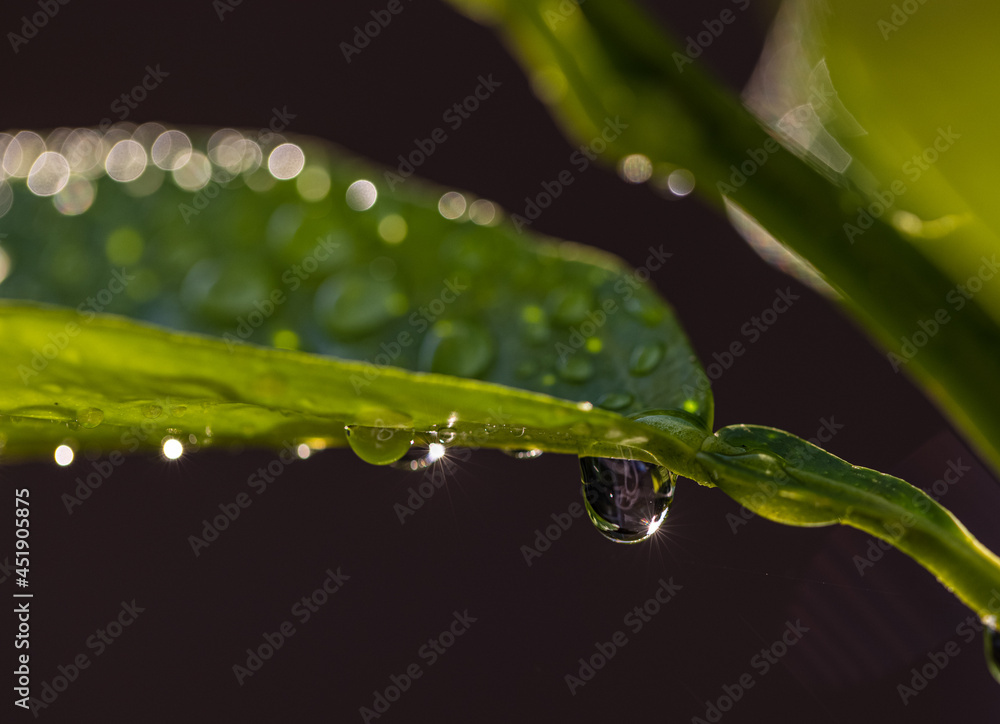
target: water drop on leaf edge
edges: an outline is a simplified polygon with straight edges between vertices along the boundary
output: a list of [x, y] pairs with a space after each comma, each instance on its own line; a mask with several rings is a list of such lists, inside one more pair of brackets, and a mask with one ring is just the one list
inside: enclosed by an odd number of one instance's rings
[[663, 523], [674, 497], [676, 475], [662, 468], [636, 460], [604, 458], [581, 456], [580, 461], [585, 508], [593, 524], [603, 536], [617, 543], [637, 543], [648, 539]]
[[400, 460], [412, 447], [414, 439], [414, 434], [412, 430], [353, 426], [346, 426], [348, 444], [358, 457], [371, 464], [378, 465], [386, 465]]

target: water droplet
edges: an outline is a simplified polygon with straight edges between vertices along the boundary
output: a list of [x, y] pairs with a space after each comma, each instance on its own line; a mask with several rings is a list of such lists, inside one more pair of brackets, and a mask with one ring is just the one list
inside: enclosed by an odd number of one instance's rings
[[599, 398], [596, 404], [598, 407], [609, 410], [619, 410], [628, 407], [633, 401], [633, 396], [628, 393], [606, 393]]
[[543, 451], [538, 449], [531, 449], [509, 450], [505, 449], [501, 451], [511, 457], [518, 459], [534, 459], [540, 457], [543, 453]]
[[467, 202], [464, 196], [460, 193], [452, 191], [444, 194], [440, 199], [438, 205], [438, 209], [441, 215], [446, 219], [455, 220], [461, 218], [466, 210]]
[[648, 292], [644, 294], [641, 291], [630, 299], [626, 301], [624, 305], [627, 311], [640, 320], [648, 327], [655, 327], [663, 320], [665, 313], [663, 306], [654, 299], [650, 298]]
[[142, 406], [142, 412], [144, 416], [151, 419], [155, 419], [161, 416], [163, 411], [161, 406], [153, 404]]
[[659, 528], [666, 516], [673, 499], [675, 475], [657, 466], [634, 460], [587, 457], [580, 458], [585, 504], [588, 515], [601, 534], [614, 542], [633, 543], [647, 539]]
[[314, 301], [317, 318], [329, 333], [338, 338], [356, 338], [376, 331], [390, 321], [406, 312], [409, 302], [406, 296], [394, 281], [375, 279], [365, 273], [349, 273], [328, 278], [317, 290]]
[[409, 451], [413, 444], [413, 431], [386, 428], [346, 426], [348, 443], [354, 452], [364, 461], [376, 465], [384, 465], [398, 461]]
[[592, 361], [586, 357], [578, 354], [566, 359], [559, 367], [557, 371], [560, 377], [569, 382], [576, 383], [582, 383], [590, 379], [594, 372], [594, 366]]
[[667, 178], [666, 183], [669, 191], [676, 195], [682, 197], [691, 193], [695, 186], [696, 181], [694, 175], [686, 169], [679, 168], [671, 172]]
[[620, 161], [618, 168], [619, 174], [628, 182], [637, 184], [645, 182], [652, 176], [653, 170], [653, 165], [649, 158], [641, 154], [631, 154]]
[[496, 353], [496, 345], [492, 337], [486, 329], [475, 323], [459, 321], [443, 320], [436, 322], [422, 342], [420, 353], [420, 368], [431, 372], [462, 377], [478, 377], [484, 374], [492, 363]]
[[555, 290], [550, 296], [549, 303], [553, 311], [553, 318], [559, 324], [567, 326], [577, 324], [585, 320], [595, 306], [593, 295], [589, 290], [582, 288], [561, 287]]
[[633, 351], [630, 359], [629, 370], [633, 375], [640, 376], [646, 375], [653, 371], [662, 360], [665, 352], [664, 345], [660, 342], [639, 344]]
[[438, 438], [441, 443], [446, 444], [453, 442], [456, 437], [457, 433], [455, 430], [449, 429], [443, 429], [437, 432]]
[[372, 182], [362, 179], [351, 184], [348, 188], [346, 194], [346, 201], [349, 207], [356, 211], [364, 211], [370, 208], [375, 204], [378, 194], [377, 189]]
[[988, 668], [990, 673], [997, 682], [1000, 682], [1000, 632], [987, 625], [984, 629], [984, 649]]
[[305, 155], [301, 148], [291, 143], [285, 143], [276, 147], [271, 153], [268, 159], [268, 169], [276, 179], [285, 180], [293, 178], [300, 173], [305, 163]]
[[274, 286], [269, 270], [259, 261], [247, 258], [220, 260], [204, 259], [196, 263], [186, 275], [181, 285], [181, 301], [190, 311], [202, 313], [228, 328], [233, 327], [238, 317], [245, 319], [250, 311], [255, 311], [262, 300], [267, 300]]
[[77, 422], [84, 428], [94, 428], [101, 424], [104, 418], [104, 413], [100, 408], [89, 407], [77, 411]]

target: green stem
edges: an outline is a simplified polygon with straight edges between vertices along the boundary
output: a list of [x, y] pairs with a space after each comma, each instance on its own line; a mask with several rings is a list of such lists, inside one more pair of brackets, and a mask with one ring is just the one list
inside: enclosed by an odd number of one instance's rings
[[980, 543], [951, 512], [919, 489], [898, 478], [872, 470], [854, 466], [789, 433], [765, 427], [744, 425], [726, 427], [712, 435], [687, 420], [676, 416], [656, 416], [638, 420], [663, 432], [655, 452], [665, 467], [705, 485], [717, 487], [751, 511], [781, 524], [800, 526], [850, 525], [880, 538], [913, 558], [982, 618], [1000, 614], [1000, 559]]

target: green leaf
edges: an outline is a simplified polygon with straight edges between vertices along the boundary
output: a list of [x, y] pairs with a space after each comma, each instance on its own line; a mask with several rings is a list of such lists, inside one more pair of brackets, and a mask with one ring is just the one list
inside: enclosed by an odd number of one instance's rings
[[[358, 394], [353, 384], [369, 370], [364, 363], [243, 344], [230, 351], [222, 341], [189, 333], [177, 333], [114, 316], [98, 316], [83, 326], [74, 310], [6, 303], [0, 306], [0, 331], [13, 364], [2, 367], [4, 414], [0, 421], [7, 456], [49, 456], [56, 445], [70, 442], [88, 449], [132, 451], [139, 448], [159, 448], [164, 436], [173, 436], [186, 445], [191, 434], [199, 445], [217, 447], [253, 445], [275, 447], [305, 443], [318, 448], [346, 444], [345, 424], [390, 430], [449, 431], [455, 445], [531, 448], [573, 453], [591, 441], [640, 446], [648, 443], [648, 431], [615, 413], [539, 394], [479, 381], [386, 367]], [[31, 365], [32, 351], [65, 343], [65, 348], [48, 360], [38, 378], [26, 386], [19, 378], [18, 367]]]
[[922, 491], [900, 479], [862, 467], [856, 467], [789, 433], [762, 426], [740, 425], [723, 428], [705, 442], [695, 458], [707, 474], [706, 482], [717, 486], [747, 509], [779, 523], [798, 526], [851, 525], [886, 541], [918, 561], [983, 618], [999, 604], [994, 593], [1000, 586], [1000, 559], [987, 549], [948, 511]]
[[[11, 269], [0, 290], [7, 299], [59, 305], [62, 309], [12, 304], [0, 310], [5, 353], [0, 408], [7, 455], [41, 455], [67, 437], [84, 447], [121, 447], [122, 433], [146, 423], [145, 445], [158, 446], [164, 434], [225, 444], [278, 446], [291, 439], [342, 445], [344, 424], [424, 431], [453, 424], [466, 444], [573, 451], [591, 442], [633, 443], [645, 436], [625, 416], [649, 409], [684, 410], [709, 428], [713, 416], [710, 386], [672, 312], [644, 280], [615, 257], [576, 245], [519, 234], [490, 202], [383, 173], [317, 141], [299, 139], [306, 165], [294, 181], [277, 181], [265, 170], [234, 173], [195, 192], [185, 191], [153, 165], [131, 183], [77, 176], [54, 198], [37, 197], [22, 180], [10, 179], [14, 205], [0, 221]], [[75, 216], [63, 211], [94, 193], [93, 205]], [[174, 333], [114, 317], [110, 313], [170, 328]], [[663, 264], [662, 252], [653, 248], [650, 264]], [[227, 172], [216, 162], [212, 168], [217, 177]]]

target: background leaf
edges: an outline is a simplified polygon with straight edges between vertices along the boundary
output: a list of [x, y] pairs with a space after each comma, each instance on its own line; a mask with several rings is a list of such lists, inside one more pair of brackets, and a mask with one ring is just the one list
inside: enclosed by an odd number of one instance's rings
[[[498, 27], [570, 137], [577, 143], [591, 143], [610, 115], [631, 127], [608, 145], [604, 161], [616, 164], [640, 153], [652, 167], [654, 185], [670, 187], [670, 175], [681, 170], [693, 175], [695, 193], [725, 209], [743, 236], [766, 257], [788, 268], [823, 278], [819, 288], [836, 295], [894, 357], [894, 368], [912, 374], [995, 467], [1000, 470], [1000, 386], [993, 361], [1000, 355], [999, 317], [984, 296], [963, 299], [955, 284], [986, 275], [996, 276], [993, 239], [974, 224], [958, 227], [960, 254], [933, 237], [921, 244], [902, 229], [912, 218], [895, 227], [891, 215], [875, 214], [860, 239], [849, 230], [881, 184], [890, 186], [898, 171], [889, 176], [854, 175], [850, 154], [834, 142], [816, 111], [830, 88], [805, 87], [797, 100], [769, 118], [777, 126], [767, 130], [701, 66], [702, 45], [678, 43], [659, 30], [656, 22], [632, 3], [590, 0], [585, 4], [558, 6], [536, 0], [460, 0], [454, 4]], [[951, 90], [941, 84], [926, 86], [916, 71], [908, 87], [920, 86], [920, 103], [936, 108], [936, 123], [945, 123]], [[878, 31], [870, 21], [874, 6], [861, 15], [844, 6], [841, 35], [852, 48], [855, 34]], [[794, 17], [790, 27], [791, 38], [809, 57], [818, 52], [802, 18]], [[921, 123], [921, 132], [901, 148], [924, 147], [939, 130]], [[793, 53], [794, 69], [815, 82], [826, 77]], [[858, 105], [883, 90], [865, 75]], [[880, 145], [901, 124], [881, 124], [871, 144]], [[775, 62], [779, 82], [765, 91], [779, 95], [787, 80], [780, 72], [787, 57]], [[906, 115], [906, 108], [881, 99], [873, 108]], [[911, 53], [901, 47], [890, 66], [902, 69]], [[878, 57], [853, 57], [852, 71], [862, 75], [859, 62], [879, 63]], [[968, 56], [961, 67], [972, 77], [982, 65]], [[967, 205], [950, 206], [955, 218], [963, 218]], [[983, 105], [976, 93], [970, 109]], [[892, 84], [894, 75], [886, 74], [882, 83]], [[838, 83], [833, 60], [829, 72]]]

